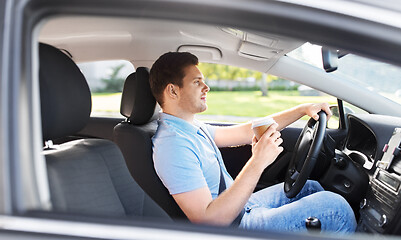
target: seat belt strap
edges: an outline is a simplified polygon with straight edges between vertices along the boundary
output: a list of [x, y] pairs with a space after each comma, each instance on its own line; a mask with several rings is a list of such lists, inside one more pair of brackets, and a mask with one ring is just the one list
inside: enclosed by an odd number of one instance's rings
[[[225, 189], [226, 191], [226, 185], [222, 169], [222, 167], [219, 160], [217, 158], [218, 165], [219, 163], [220, 177], [219, 190], [218, 195], [220, 195]], [[231, 224], [231, 226], [238, 226], [240, 223], [245, 212], [245, 209], [243, 208], [240, 213], [236, 218]], [[219, 156], [216, 147], [208, 133], [201, 127], [200, 128], [204, 134], [205, 134], [209, 141], [211, 145], [212, 145], [217, 156]]]

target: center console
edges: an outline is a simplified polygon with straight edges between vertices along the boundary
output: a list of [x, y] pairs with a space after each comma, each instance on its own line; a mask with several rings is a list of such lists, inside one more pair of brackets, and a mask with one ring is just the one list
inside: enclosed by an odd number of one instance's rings
[[389, 141], [385, 146], [383, 150], [384, 153], [382, 159], [377, 164], [376, 170], [370, 182], [371, 187], [368, 191], [366, 198], [361, 201], [360, 218], [357, 231], [380, 233], [396, 233], [401, 231], [401, 223], [399, 220], [401, 216], [400, 212], [401, 208], [401, 149], [400, 145], [401, 139], [401, 128], [395, 128], [392, 136]]

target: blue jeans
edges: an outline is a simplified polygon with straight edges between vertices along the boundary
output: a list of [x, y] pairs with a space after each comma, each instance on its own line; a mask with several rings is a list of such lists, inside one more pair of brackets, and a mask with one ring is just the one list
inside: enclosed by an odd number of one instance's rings
[[341, 196], [335, 193], [325, 191], [318, 182], [314, 181], [308, 180], [299, 194], [295, 197], [290, 199], [286, 197], [283, 188], [283, 183], [275, 185], [252, 194], [245, 206], [245, 213], [239, 226], [240, 228], [279, 231], [307, 231], [305, 225], [305, 219], [312, 216], [318, 218], [321, 222], [321, 227], [322, 231], [345, 233], [354, 232], [356, 228], [356, 221], [353, 211], [345, 199]]

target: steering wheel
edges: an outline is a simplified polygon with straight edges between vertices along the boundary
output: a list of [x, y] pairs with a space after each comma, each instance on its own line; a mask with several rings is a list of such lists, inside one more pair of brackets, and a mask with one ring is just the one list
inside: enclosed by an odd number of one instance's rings
[[295, 197], [299, 193], [306, 182], [312, 171], [318, 158], [320, 150], [322, 146], [325, 135], [327, 120], [327, 116], [325, 112], [322, 111], [318, 113], [320, 119], [317, 121], [312, 118], [310, 118], [302, 131], [296, 143], [293, 156], [292, 156], [285, 178], [284, 187], [284, 191], [287, 197], [290, 198]]

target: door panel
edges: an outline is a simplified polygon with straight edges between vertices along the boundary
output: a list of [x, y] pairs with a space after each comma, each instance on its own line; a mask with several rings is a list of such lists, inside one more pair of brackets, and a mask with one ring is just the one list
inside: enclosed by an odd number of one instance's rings
[[0, 233], [0, 239], [17, 240], [72, 240], [77, 239], [81, 240], [86, 239], [91, 239], [93, 240], [93, 238], [85, 238], [80, 236], [73, 237], [75, 236], [64, 236], [52, 234], [40, 233], [29, 232], [19, 231], [1, 230]]

